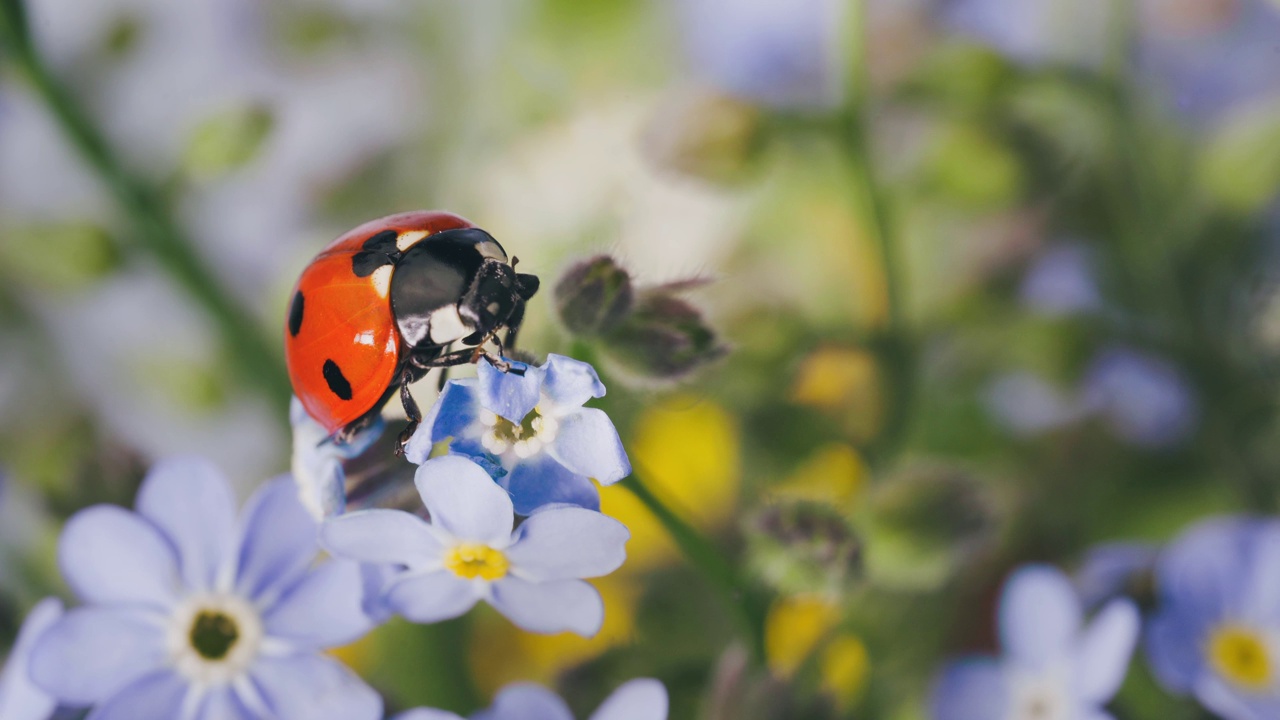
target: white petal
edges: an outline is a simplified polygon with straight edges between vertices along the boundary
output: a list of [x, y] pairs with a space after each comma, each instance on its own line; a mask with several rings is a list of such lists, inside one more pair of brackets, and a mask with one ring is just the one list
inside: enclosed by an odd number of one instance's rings
[[1095, 705], [1103, 705], [1113, 697], [1124, 680], [1140, 629], [1140, 617], [1136, 605], [1127, 599], [1118, 599], [1107, 604], [1098, 614], [1081, 636], [1077, 652], [1076, 663], [1078, 692], [1083, 699]]
[[662, 683], [653, 679], [643, 678], [629, 681], [621, 686], [605, 700], [589, 720], [666, 720], [668, 712], [668, 694]]

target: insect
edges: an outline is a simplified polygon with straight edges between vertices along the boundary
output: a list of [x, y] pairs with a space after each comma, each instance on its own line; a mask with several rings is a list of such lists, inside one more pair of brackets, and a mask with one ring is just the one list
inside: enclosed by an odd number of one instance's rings
[[[307, 265], [293, 290], [285, 323], [286, 363], [294, 390], [309, 414], [339, 440], [347, 440], [376, 417], [386, 402], [398, 391], [409, 421], [396, 444], [398, 455], [421, 421], [421, 414], [408, 388], [429, 370], [485, 360], [504, 371], [519, 372], [502, 358], [506, 348], [514, 346], [527, 303], [540, 286], [536, 275], [515, 272], [517, 258], [511, 258], [491, 235], [459, 216], [438, 210], [399, 213], [365, 223], [336, 239]], [[497, 356], [484, 349], [490, 341], [498, 346]], [[453, 342], [467, 347], [450, 352]], [[505, 328], [505, 339], [497, 334]]]

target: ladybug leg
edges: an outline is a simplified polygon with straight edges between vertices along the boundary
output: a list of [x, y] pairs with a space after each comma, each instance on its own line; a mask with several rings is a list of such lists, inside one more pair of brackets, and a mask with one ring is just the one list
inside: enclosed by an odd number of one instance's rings
[[400, 399], [409, 422], [399, 436], [394, 453], [399, 456], [404, 454], [406, 445], [417, 429], [422, 420], [422, 416], [419, 408], [409, 389], [410, 385], [414, 379], [411, 368], [405, 368], [401, 376], [400, 385]]

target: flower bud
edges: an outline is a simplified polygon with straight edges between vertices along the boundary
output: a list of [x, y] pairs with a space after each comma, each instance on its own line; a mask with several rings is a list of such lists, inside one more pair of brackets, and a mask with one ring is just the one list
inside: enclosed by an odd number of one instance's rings
[[576, 263], [562, 275], [555, 287], [554, 298], [557, 311], [566, 328], [575, 335], [596, 336], [618, 326], [630, 313], [634, 300], [634, 292], [630, 274], [610, 256], [601, 255]]
[[784, 501], [766, 505], [751, 520], [748, 535], [748, 563], [753, 573], [784, 594], [812, 594], [839, 595], [861, 574], [861, 544], [853, 529], [838, 508], [828, 503], [807, 501]]
[[668, 293], [651, 291], [642, 294], [634, 309], [621, 326], [605, 337], [604, 350], [611, 360], [629, 374], [651, 380], [672, 380], [680, 378], [725, 355], [727, 350], [703, 318], [701, 311], [687, 302]]

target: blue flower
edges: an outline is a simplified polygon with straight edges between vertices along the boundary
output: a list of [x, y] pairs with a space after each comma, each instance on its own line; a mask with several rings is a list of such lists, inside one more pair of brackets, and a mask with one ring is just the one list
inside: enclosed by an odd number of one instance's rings
[[1059, 316], [1093, 311], [1101, 307], [1101, 297], [1095, 281], [1091, 260], [1085, 248], [1080, 245], [1066, 243], [1050, 248], [1038, 258], [1023, 278], [1020, 289], [1021, 301], [1035, 311], [1050, 316]]
[[380, 415], [366, 428], [362, 430], [350, 442], [342, 443], [332, 438], [327, 430], [309, 415], [298, 398], [291, 399], [290, 415], [293, 443], [291, 465], [292, 475], [298, 487], [299, 499], [316, 520], [342, 513], [346, 507], [346, 479], [343, 462], [359, 456], [378, 440], [386, 425]]
[[513, 532], [514, 517], [511, 499], [478, 464], [459, 456], [446, 456], [423, 463], [414, 480], [431, 519], [430, 523], [401, 510], [374, 509], [352, 512], [326, 521], [321, 532], [322, 542], [334, 555], [379, 565], [394, 564], [404, 569], [387, 579], [382, 595], [388, 607], [414, 622], [432, 623], [462, 615], [483, 599], [520, 627], [534, 632], [553, 633], [568, 630], [587, 636], [594, 635], [602, 625], [604, 608], [598, 591], [581, 579], [609, 574], [623, 563], [629, 533], [622, 524], [598, 512], [571, 506], [550, 506], [531, 515]]
[[48, 720], [56, 706], [56, 701], [31, 681], [28, 670], [29, 655], [37, 639], [63, 615], [63, 604], [55, 598], [47, 598], [36, 605], [24, 620], [16, 642], [0, 677], [0, 717], [4, 720]]
[[87, 606], [72, 610], [42, 635], [31, 654], [31, 678], [66, 706], [95, 706], [89, 720], [171, 720], [178, 717], [259, 720], [279, 718], [377, 720], [383, 707], [376, 693], [320, 649], [352, 642], [370, 628], [363, 611], [360, 569], [356, 563], [332, 561], [315, 565], [317, 524], [303, 507], [289, 477], [270, 481], [252, 497], [238, 520], [230, 486], [208, 461], [184, 458], [161, 462], [151, 470], [138, 492], [135, 512], [105, 504], [83, 510], [69, 520], [59, 541], [59, 561], [66, 581]]
[[1110, 0], [944, 0], [940, 5], [943, 23], [951, 29], [985, 44], [1017, 62], [1029, 65], [1060, 62], [1087, 66], [1098, 65], [1106, 56], [1109, 25], [1117, 16], [1117, 9]]
[[932, 699], [932, 716], [937, 720], [992, 720], [996, 718], [1085, 718], [1101, 720], [1111, 717], [1101, 709], [1118, 690], [1126, 674], [1139, 631], [1139, 616], [1136, 606], [1125, 598], [1109, 602], [1085, 628], [1081, 604], [1065, 574], [1053, 567], [1034, 565], [1019, 569], [1006, 583], [999, 609], [999, 635], [1004, 654], [1001, 658], [975, 657], [952, 662], [939, 676]]
[[1149, 582], [1159, 551], [1157, 546], [1145, 543], [1115, 542], [1096, 546], [1087, 553], [1081, 566], [1075, 577], [1075, 583], [1086, 608], [1096, 607], [1109, 600], [1122, 595], [1132, 597], [1141, 601], [1147, 594]]
[[501, 372], [487, 363], [479, 363], [477, 378], [450, 381], [406, 449], [406, 457], [421, 465], [430, 455], [434, 444], [451, 438], [449, 452], [467, 456], [484, 466], [511, 495], [516, 512], [525, 516], [547, 503], [567, 503], [598, 510], [600, 497], [591, 479], [607, 485], [627, 477], [632, 470], [615, 427], [602, 410], [582, 407], [587, 400], [604, 396], [605, 389], [591, 365], [552, 353], [541, 368], [512, 363], [525, 370], [523, 375]]
[[1177, 367], [1165, 359], [1125, 347], [1111, 347], [1100, 352], [1087, 369], [1080, 392], [1083, 403], [1106, 416], [1113, 430], [1121, 439], [1138, 446], [1155, 449], [1171, 447], [1181, 443], [1196, 429], [1199, 403], [1186, 377]]
[[1229, 720], [1262, 720], [1280, 717], [1280, 521], [1239, 518], [1220, 518], [1199, 523], [1169, 545], [1155, 565], [1158, 605], [1147, 624], [1146, 645], [1147, 657], [1158, 680], [1173, 693], [1191, 694], [1209, 710]]
[[680, 0], [676, 6], [688, 57], [698, 78], [726, 93], [748, 101], [775, 107], [828, 108], [842, 101], [846, 49], [842, 34], [847, 3], [836, 0]]
[[[540, 686], [529, 683], [516, 683], [503, 688], [495, 698], [492, 706], [472, 715], [470, 720], [573, 720], [573, 715], [560, 697]], [[636, 679], [625, 683], [612, 693], [588, 720], [666, 720], [668, 712], [668, 697], [665, 688], [659, 681], [651, 679]], [[463, 720], [460, 716], [450, 712], [426, 708], [418, 708], [397, 715], [393, 720]]]

